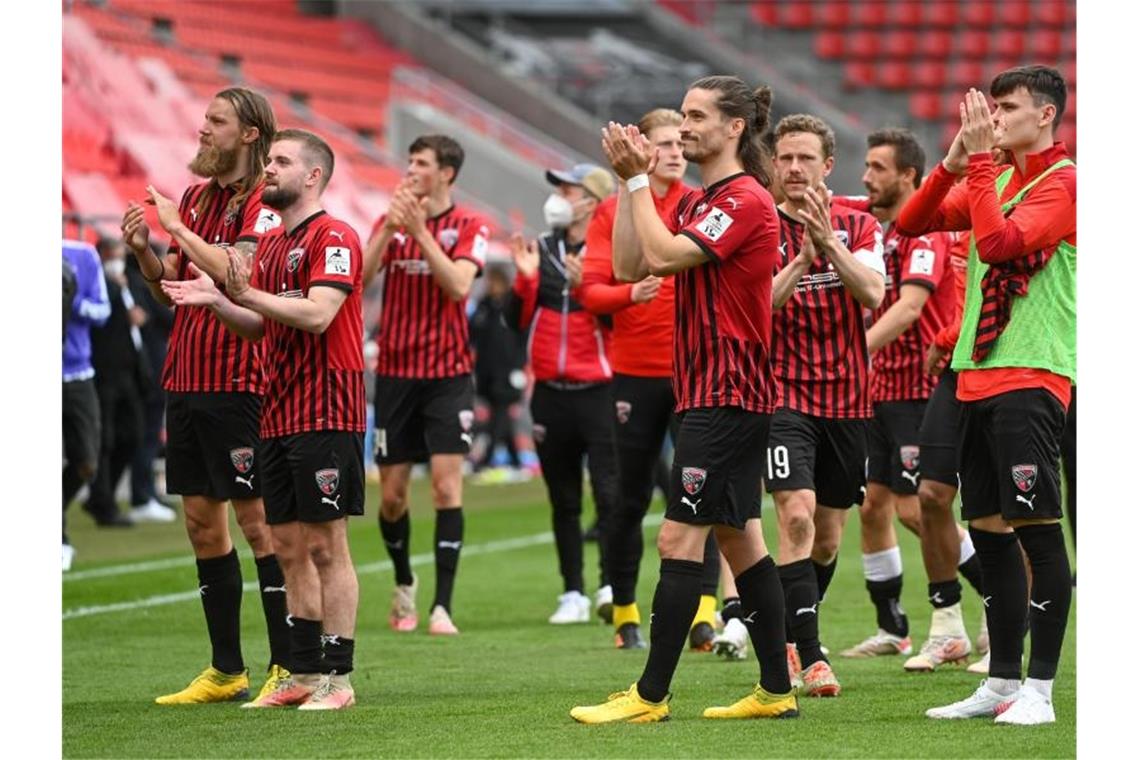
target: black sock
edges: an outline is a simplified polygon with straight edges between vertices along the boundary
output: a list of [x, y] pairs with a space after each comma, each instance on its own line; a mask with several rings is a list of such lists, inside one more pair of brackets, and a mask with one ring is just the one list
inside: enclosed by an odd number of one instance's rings
[[434, 605], [440, 605], [450, 613], [453, 587], [459, 559], [464, 530], [464, 518], [461, 508], [437, 510], [434, 541], [435, 547], [436, 587]]
[[825, 565], [817, 563], [813, 560], [813, 564], [816, 575], [819, 592], [819, 598], [821, 602], [825, 601], [826, 593], [829, 587], [837, 567], [838, 555], [829, 564]]
[[409, 515], [406, 511], [399, 519], [393, 522], [388, 522], [381, 516], [379, 521], [382, 538], [394, 568], [397, 585], [410, 585], [414, 582], [409, 558], [410, 552], [410, 522]]
[[901, 607], [900, 600], [904, 577], [900, 576], [881, 581], [866, 580], [866, 586], [876, 610], [877, 622], [879, 628], [891, 634], [901, 637], [907, 636], [909, 632], [909, 622]]
[[782, 635], [785, 620], [784, 595], [780, 580], [780, 575], [770, 554], [736, 577], [736, 581], [741, 600], [742, 620], [747, 627], [760, 667], [760, 686], [771, 694], [786, 694], [791, 688], [786, 661], [786, 642]]
[[228, 674], [236, 674], [244, 671], [240, 642], [240, 611], [242, 596], [242, 577], [237, 552], [234, 548], [229, 554], [204, 560], [197, 560], [197, 570], [200, 594], [212, 648], [212, 664], [215, 669]]
[[967, 560], [958, 566], [958, 571], [961, 576], [964, 577], [974, 590], [981, 596], [983, 592], [982, 571], [982, 566], [980, 560], [976, 552]]
[[1031, 650], [1027, 674], [1029, 678], [1048, 680], [1055, 677], [1068, 621], [1072, 592], [1070, 569], [1061, 523], [1020, 526], [1015, 532], [1029, 559], [1033, 577], [1029, 615]]
[[290, 630], [291, 636], [291, 657], [292, 671], [296, 674], [316, 674], [325, 672], [323, 663], [321, 621], [292, 617]]
[[287, 620], [288, 614], [286, 602], [285, 579], [275, 553], [255, 559], [262, 604], [267, 626], [270, 648], [270, 663], [289, 669], [290, 643], [290, 635]]
[[323, 650], [323, 660], [321, 668], [321, 673], [334, 673], [338, 675], [345, 675], [353, 671], [354, 639], [345, 638], [336, 635], [322, 634], [320, 639]]
[[638, 692], [646, 701], [659, 702], [667, 696], [672, 678], [686, 641], [691, 622], [699, 606], [703, 563], [685, 560], [661, 559], [660, 576], [653, 599], [650, 627], [650, 646], [646, 666], [637, 685]]
[[710, 530], [706, 539], [701, 589], [701, 595], [716, 597], [720, 578], [720, 555], [714, 532]]
[[1021, 663], [1023, 652], [1026, 615], [1027, 579], [1017, 536], [1013, 533], [995, 533], [971, 528], [970, 534], [982, 566], [984, 583], [983, 594], [991, 646], [989, 675], [994, 678], [1021, 679]]
[[739, 619], [742, 617], [741, 612], [741, 601], [739, 596], [735, 597], [725, 597], [722, 604], [721, 615], [722, 620], [726, 623], [731, 619]]
[[787, 630], [790, 634], [788, 641], [795, 641], [802, 665], [805, 669], [817, 661], [826, 660], [820, 648], [818, 622], [819, 589], [812, 561], [808, 558], [779, 567], [778, 570], [785, 598], [785, 615], [787, 622]]
[[[936, 609], [940, 609], [952, 606], [960, 602], [962, 589], [958, 579], [954, 579], [947, 581], [928, 583], [928, 598], [932, 606]], [[977, 553], [971, 558], [976, 559]]]

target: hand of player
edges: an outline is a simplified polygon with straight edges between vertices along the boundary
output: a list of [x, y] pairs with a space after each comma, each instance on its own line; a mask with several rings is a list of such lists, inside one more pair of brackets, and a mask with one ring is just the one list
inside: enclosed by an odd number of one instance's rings
[[509, 242], [510, 252], [518, 274], [528, 278], [535, 275], [539, 267], [539, 256], [536, 241], [525, 241], [521, 233], [514, 233], [511, 237]]
[[642, 304], [651, 301], [657, 296], [662, 282], [661, 278], [653, 275], [649, 275], [632, 286], [631, 293], [631, 301], [636, 304]]
[[819, 253], [812, 239], [810, 234], [805, 234], [801, 246], [800, 251], [796, 258], [809, 266], [813, 264], [818, 257]]
[[566, 271], [567, 283], [570, 288], [576, 288], [581, 284], [582, 278], [582, 263], [581, 256], [578, 254], [567, 253], [564, 263]]
[[123, 243], [141, 260], [148, 252], [150, 231], [145, 219], [145, 208], [130, 200], [127, 210], [124, 214], [121, 227]]
[[648, 148], [650, 152], [650, 162], [646, 169], [646, 173], [652, 175], [656, 169], [659, 159], [659, 149], [650, 142], [647, 136], [641, 135], [639, 128], [635, 125], [626, 125], [626, 131], [631, 140], [640, 141], [644, 143]]
[[624, 181], [636, 175], [649, 172], [652, 157], [654, 152], [648, 140], [638, 132], [636, 139], [632, 136], [631, 131], [619, 124], [612, 122], [602, 131], [602, 147], [616, 174]]
[[178, 206], [174, 202], [157, 191], [152, 185], [148, 185], [146, 189], [150, 197], [146, 202], [156, 208], [159, 221], [164, 230], [173, 235], [183, 224], [179, 214]]
[[940, 375], [946, 366], [946, 360], [950, 351], [932, 343], [929, 347], [924, 362], [924, 371], [928, 374], [935, 376]]
[[209, 307], [216, 304], [221, 295], [212, 279], [205, 273], [201, 271], [191, 261], [188, 271], [192, 278], [185, 280], [162, 280], [161, 285], [163, 292], [178, 306], [202, 306]]
[[384, 226], [392, 232], [406, 226], [406, 203], [405, 199], [409, 193], [413, 183], [411, 179], [403, 178], [394, 190], [390, 204], [385, 216]]
[[805, 239], [809, 236], [817, 251], [827, 251], [832, 241], [836, 239], [831, 221], [830, 204], [826, 195], [821, 195], [820, 189], [807, 187], [804, 194], [806, 209], [800, 210], [799, 214], [803, 220], [808, 234]]
[[990, 153], [995, 145], [996, 139], [993, 126], [993, 120], [984, 95], [972, 87], [967, 93], [964, 100], [959, 107], [962, 124], [961, 134], [963, 148], [968, 155], [979, 153]]
[[948, 151], [947, 155], [942, 162], [944, 168], [948, 171], [954, 174], [961, 174], [966, 171], [968, 164], [968, 154], [962, 142], [962, 134], [963, 130], [960, 128], [953, 141]]
[[250, 282], [252, 271], [252, 258], [245, 255], [235, 249], [231, 249], [229, 253], [229, 263], [226, 280], [226, 292], [229, 297], [236, 302], [250, 289]]

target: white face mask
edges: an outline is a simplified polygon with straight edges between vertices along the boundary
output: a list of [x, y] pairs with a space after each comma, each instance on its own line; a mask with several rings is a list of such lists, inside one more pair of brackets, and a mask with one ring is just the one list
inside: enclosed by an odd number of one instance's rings
[[125, 259], [112, 259], [103, 263], [103, 267], [106, 275], [113, 278], [120, 278], [125, 272]]
[[543, 213], [546, 224], [552, 229], [567, 228], [574, 220], [573, 205], [565, 197], [553, 192], [546, 200], [543, 207]]

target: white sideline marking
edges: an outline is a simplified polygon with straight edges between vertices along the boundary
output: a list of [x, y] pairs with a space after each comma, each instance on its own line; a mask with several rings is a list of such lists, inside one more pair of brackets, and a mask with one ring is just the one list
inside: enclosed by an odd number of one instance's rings
[[[196, 588], [186, 592], [158, 595], [130, 601], [78, 607], [63, 611], [63, 621], [82, 617], [141, 609], [200, 599], [200, 592]], [[536, 534], [466, 546], [462, 550], [463, 557], [504, 552], [533, 546], [553, 543], [553, 532]], [[148, 572], [193, 563], [193, 559], [173, 558], [166, 560], [161, 560], [100, 568], [87, 571], [88, 575], [82, 577], [102, 577], [129, 573]], [[376, 573], [393, 569], [389, 559], [356, 567], [357, 575]], [[410, 565], [417, 566], [434, 562], [434, 552], [410, 556]], [[643, 527], [658, 525], [663, 519], [662, 515], [654, 514], [643, 519]], [[258, 582], [251, 581], [242, 585], [246, 593], [258, 591]], [[76, 573], [73, 578], [81, 577]]]

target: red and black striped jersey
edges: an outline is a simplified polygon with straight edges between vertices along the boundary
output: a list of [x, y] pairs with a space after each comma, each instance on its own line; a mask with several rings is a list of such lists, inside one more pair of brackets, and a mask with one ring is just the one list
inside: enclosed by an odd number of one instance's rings
[[902, 236], [892, 224], [886, 232], [884, 243], [884, 262], [886, 270], [885, 295], [881, 305], [873, 311], [872, 320], [877, 321], [900, 299], [902, 285], [918, 285], [930, 291], [919, 318], [897, 338], [884, 346], [872, 356], [871, 380], [871, 401], [876, 402], [929, 399], [938, 379], [924, 372], [923, 366], [927, 350], [939, 331], [954, 318], [956, 296], [953, 271], [950, 261], [951, 233], [933, 232], [917, 237]]
[[263, 439], [307, 432], [332, 430], [364, 432], [366, 423], [365, 390], [363, 370], [362, 252], [358, 236], [349, 225], [321, 211], [309, 217], [290, 232], [280, 228], [266, 235], [257, 249], [251, 285], [283, 298], [306, 298], [313, 287], [329, 287], [344, 291], [348, 296], [323, 334], [315, 334], [266, 318], [261, 348], [268, 382], [260, 420]]
[[[827, 257], [821, 253], [796, 285], [793, 294], [783, 306], [772, 314], [773, 333], [772, 366], [783, 395], [783, 406], [811, 416], [839, 419], [855, 419], [871, 417], [871, 402], [868, 385], [868, 354], [862, 306], [847, 289]], [[833, 204], [831, 211], [832, 225], [838, 238], [859, 261], [882, 273], [882, 230], [877, 220], [869, 214]], [[779, 269], [787, 266], [800, 252], [806, 231], [804, 225], [780, 210]]]
[[[457, 302], [449, 299], [437, 283], [419, 245], [412, 237], [401, 231], [395, 234], [381, 258], [381, 310], [377, 337], [378, 351], [376, 375], [426, 379], [444, 378], [470, 373], [472, 366], [465, 298]], [[444, 253], [453, 260], [469, 260], [481, 271], [484, 264], [489, 235], [485, 222], [473, 212], [454, 205], [426, 222], [428, 229]], [[384, 221], [383, 215], [373, 227], [373, 237], [378, 233]]]
[[752, 176], [740, 172], [705, 188], [687, 192], [680, 200], [675, 217], [668, 221], [673, 232], [691, 238], [707, 256], [709, 261], [676, 274], [673, 383], [677, 411], [703, 407], [737, 406], [751, 412], [770, 413], [779, 404], [778, 390], [770, 371], [772, 273], [778, 261], [778, 226], [773, 196]]
[[[168, 349], [162, 375], [163, 389], [174, 392], [250, 392], [260, 394], [264, 392], [264, 379], [257, 345], [230, 332], [210, 310], [202, 307], [175, 307]], [[183, 193], [179, 209], [180, 217], [195, 234], [211, 245], [232, 245], [240, 241], [257, 242], [263, 234], [280, 225], [280, 215], [262, 203], [263, 184], [259, 184], [239, 207], [229, 209], [230, 202], [237, 193], [237, 186], [222, 188], [211, 180], [190, 187]], [[189, 259], [173, 241], [168, 252], [177, 255], [178, 279], [188, 279]], [[202, 204], [203, 194], [213, 184], [213, 195]]]

